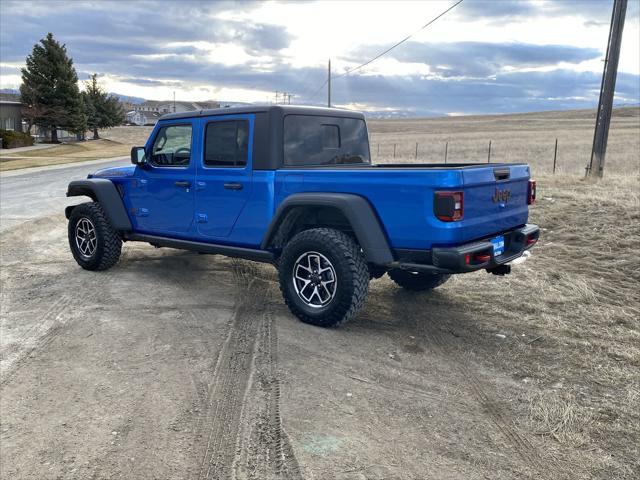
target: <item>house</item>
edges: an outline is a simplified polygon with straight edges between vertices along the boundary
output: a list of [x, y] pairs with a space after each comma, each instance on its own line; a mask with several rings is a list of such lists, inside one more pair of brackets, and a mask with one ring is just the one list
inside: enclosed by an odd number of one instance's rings
[[22, 124], [22, 106], [21, 102], [12, 100], [0, 100], [0, 129], [22, 132], [23, 131]]
[[127, 123], [139, 125], [154, 125], [160, 116], [170, 113], [177, 113], [218, 108], [220, 107], [219, 102], [212, 101], [202, 102], [164, 101], [159, 101], [150, 100], [138, 105], [132, 105], [132, 108], [126, 113]]
[[158, 112], [152, 111], [145, 111], [131, 110], [126, 113], [126, 123], [140, 126], [149, 125], [154, 125], [160, 117], [162, 115]]

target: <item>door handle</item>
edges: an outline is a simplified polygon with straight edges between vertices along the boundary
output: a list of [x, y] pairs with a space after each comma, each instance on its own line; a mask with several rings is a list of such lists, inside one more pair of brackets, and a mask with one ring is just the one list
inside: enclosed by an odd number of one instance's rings
[[176, 181], [175, 184], [175, 186], [189, 188], [191, 184], [189, 181]]
[[224, 186], [225, 189], [235, 190], [239, 190], [243, 189], [243, 184], [239, 183], [225, 183]]

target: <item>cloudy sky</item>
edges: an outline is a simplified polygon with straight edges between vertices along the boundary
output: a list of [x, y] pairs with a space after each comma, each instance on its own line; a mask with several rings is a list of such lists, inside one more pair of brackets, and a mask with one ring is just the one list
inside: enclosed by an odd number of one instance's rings
[[[49, 32], [66, 45], [82, 80], [97, 71], [109, 92], [151, 99], [171, 99], [175, 90], [178, 100], [273, 101], [275, 90], [292, 93], [292, 103], [319, 104], [326, 102], [326, 60], [331, 57], [333, 71], [337, 76], [366, 61], [419, 28], [455, 1], [381, 1], [229, 2], [152, 0], [90, 1], [0, 1], [0, 6], [0, 88], [18, 88], [21, 68], [34, 43]], [[333, 80], [333, 104], [370, 111], [398, 110], [418, 114], [452, 114], [495, 113], [594, 107], [597, 102], [613, 0], [465, 0], [462, 4], [399, 47], [367, 67]], [[629, 0], [616, 91], [617, 104], [640, 103], [640, 0]]]

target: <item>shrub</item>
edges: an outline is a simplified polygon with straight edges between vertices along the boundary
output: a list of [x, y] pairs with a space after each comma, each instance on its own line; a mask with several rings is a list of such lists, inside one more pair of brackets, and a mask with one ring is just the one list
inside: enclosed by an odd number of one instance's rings
[[25, 133], [15, 131], [5, 130], [0, 130], [0, 137], [2, 140], [2, 148], [8, 149], [13, 148], [28, 146], [32, 146], [34, 142], [31, 136]]

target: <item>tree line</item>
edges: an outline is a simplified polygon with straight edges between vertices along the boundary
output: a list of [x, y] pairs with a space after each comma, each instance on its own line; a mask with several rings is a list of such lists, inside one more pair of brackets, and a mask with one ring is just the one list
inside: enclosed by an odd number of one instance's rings
[[23, 105], [23, 115], [28, 124], [29, 132], [33, 125], [49, 130], [51, 134], [51, 142], [58, 143], [57, 130], [62, 129], [84, 136], [86, 130], [92, 130], [94, 140], [99, 138], [98, 129], [109, 128], [122, 124], [124, 119], [124, 112], [117, 98], [107, 94], [98, 82], [98, 77], [95, 73], [85, 82], [84, 90], [80, 92], [77, 73], [73, 65], [73, 61], [67, 54], [66, 46], [54, 39], [51, 32], [34, 46], [32, 52], [26, 59], [26, 67], [21, 69], [22, 81], [20, 88], [21, 101]]

